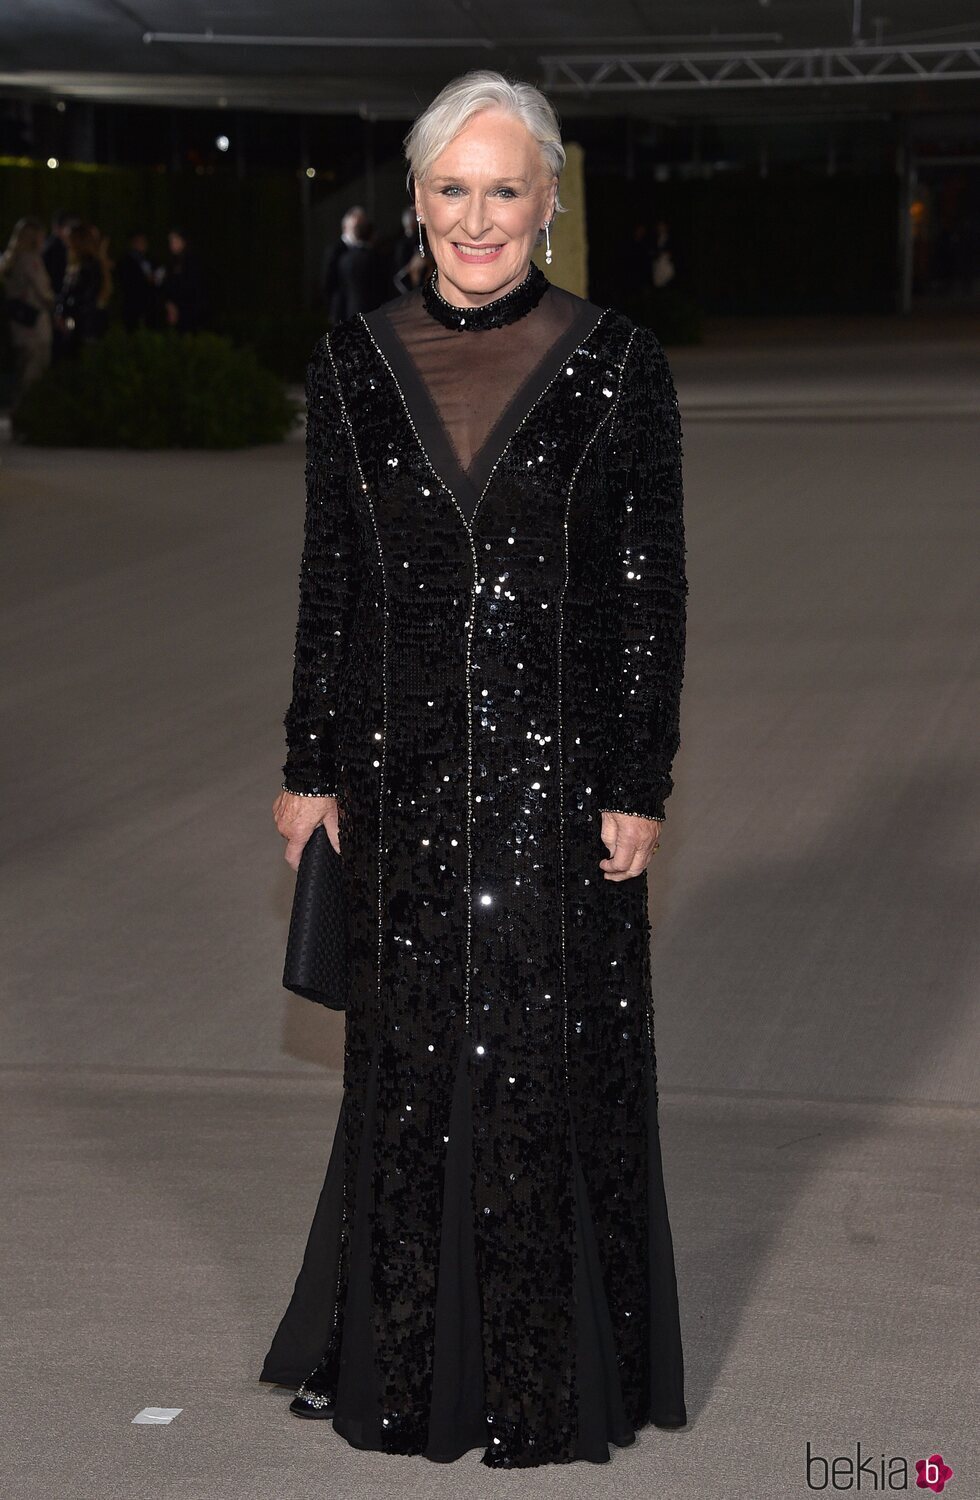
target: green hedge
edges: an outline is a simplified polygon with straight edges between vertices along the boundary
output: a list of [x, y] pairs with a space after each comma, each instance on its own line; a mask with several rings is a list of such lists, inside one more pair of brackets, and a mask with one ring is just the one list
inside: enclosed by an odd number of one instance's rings
[[316, 343], [327, 330], [328, 321], [324, 313], [312, 312], [283, 315], [246, 313], [222, 316], [216, 323], [216, 331], [230, 337], [236, 346], [251, 348], [264, 366], [290, 382], [301, 385], [305, 383], [306, 370]]
[[167, 230], [175, 223], [183, 226], [199, 256], [207, 305], [207, 328], [220, 331], [220, 319], [246, 309], [287, 317], [302, 310], [304, 232], [301, 214], [301, 198], [295, 173], [252, 172], [241, 180], [231, 170], [203, 173], [166, 171], [159, 168], [125, 168], [63, 161], [56, 171], [41, 163], [0, 159], [0, 243], [5, 244], [14, 223], [22, 214], [35, 213], [46, 225], [57, 207], [73, 212], [94, 223], [110, 238], [110, 257], [118, 263], [127, 248], [127, 234], [136, 226], [146, 229], [154, 256], [165, 255]]
[[210, 333], [189, 334], [114, 329], [74, 357], [60, 360], [28, 391], [12, 413], [12, 431], [17, 440], [42, 446], [116, 447], [146, 449], [180, 447], [225, 449], [281, 441], [295, 424], [300, 408], [287, 394], [280, 379], [262, 366], [251, 349], [235, 348], [230, 339]]

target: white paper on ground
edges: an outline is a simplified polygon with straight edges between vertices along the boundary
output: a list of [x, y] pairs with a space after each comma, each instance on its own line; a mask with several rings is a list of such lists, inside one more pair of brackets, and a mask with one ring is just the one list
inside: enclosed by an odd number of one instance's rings
[[131, 1421], [136, 1424], [157, 1425], [166, 1425], [182, 1412], [181, 1408], [145, 1407]]

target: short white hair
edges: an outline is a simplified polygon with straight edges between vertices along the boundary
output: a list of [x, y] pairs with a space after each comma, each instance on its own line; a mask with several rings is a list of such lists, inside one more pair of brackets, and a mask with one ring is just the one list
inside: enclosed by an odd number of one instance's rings
[[[405, 155], [408, 162], [407, 185], [411, 194], [413, 181], [423, 182], [435, 161], [474, 115], [486, 109], [500, 109], [519, 118], [538, 144], [548, 174], [559, 178], [567, 157], [561, 139], [559, 117], [551, 101], [533, 84], [508, 78], [494, 70], [473, 70], [450, 81], [418, 117], [404, 140]], [[555, 213], [565, 211], [556, 194]]]

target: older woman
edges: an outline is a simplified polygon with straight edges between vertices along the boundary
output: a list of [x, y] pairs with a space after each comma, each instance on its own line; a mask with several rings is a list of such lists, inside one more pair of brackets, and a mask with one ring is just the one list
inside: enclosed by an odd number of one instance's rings
[[651, 332], [551, 284], [530, 258], [542, 236], [550, 249], [564, 155], [553, 109], [534, 87], [482, 71], [452, 81], [416, 122], [405, 143], [417, 217], [437, 269], [427, 286], [338, 325], [318, 343], [309, 368], [306, 532], [284, 782], [273, 811], [292, 868], [320, 822], [341, 854], [355, 938], [341, 1119], [302, 1271], [261, 1378], [300, 1388], [290, 1410], [328, 1419], [352, 1445], [449, 1461], [478, 1446], [491, 1467], [605, 1459], [647, 1422], [670, 1428], [686, 1422], [677, 1292], [659, 1144], [646, 873], [659, 840], [677, 747], [686, 609], [680, 422], [668, 361]]

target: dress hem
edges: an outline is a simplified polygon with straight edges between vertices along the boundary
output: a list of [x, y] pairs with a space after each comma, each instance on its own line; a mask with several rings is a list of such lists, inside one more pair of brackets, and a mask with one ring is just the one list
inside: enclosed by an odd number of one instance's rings
[[[602, 1464], [610, 1462], [614, 1455], [610, 1450], [614, 1448], [622, 1450], [635, 1445], [640, 1434], [651, 1426], [664, 1431], [681, 1430], [689, 1424], [686, 1414], [681, 1420], [668, 1420], [649, 1417], [628, 1436], [608, 1437], [606, 1457], [578, 1454], [564, 1460], [548, 1460], [560, 1463], [584, 1462]], [[343, 1429], [348, 1425], [342, 1421], [339, 1426], [334, 1412], [324, 1408], [321, 1416], [299, 1419], [328, 1422], [334, 1431], [358, 1451], [375, 1452], [388, 1452], [381, 1445], [359, 1441]], [[426, 1451], [413, 1455], [437, 1464], [455, 1463], [470, 1453], [487, 1451], [487, 1439], [480, 1439], [449, 1454], [443, 1454]], [[298, 1390], [304, 1380], [296, 1376], [280, 1379], [264, 1372], [258, 1376], [259, 1383], [282, 1389]]]
[[[671, 1243], [664, 1236], [660, 1214], [665, 1212], [654, 1077], [650, 1072], [648, 1098], [650, 1255], [648, 1280], [652, 1308], [667, 1298], [658, 1332], [659, 1353], [650, 1350], [650, 1376], [669, 1400], [634, 1426], [624, 1404], [615, 1340], [586, 1185], [572, 1123], [570, 1134], [578, 1246], [576, 1284], [579, 1386], [578, 1433], [572, 1437], [572, 1452], [540, 1458], [519, 1450], [500, 1461], [494, 1460], [493, 1427], [476, 1414], [483, 1409], [482, 1360], [469, 1357], [479, 1344], [479, 1293], [468, 1212], [471, 1167], [469, 1078], [464, 1047], [459, 1058], [447, 1157], [444, 1235], [436, 1310], [436, 1379], [429, 1416], [429, 1446], [421, 1446], [421, 1432], [407, 1451], [438, 1463], [450, 1463], [479, 1447], [489, 1467], [535, 1467], [544, 1463], [609, 1462], [611, 1446], [627, 1448], [645, 1426], [673, 1430], [687, 1425], [686, 1406], [677, 1404], [684, 1378], [678, 1328], [672, 1337], [676, 1299]], [[339, 1251], [344, 1105], [296, 1291], [259, 1376], [259, 1382], [296, 1389], [315, 1381], [317, 1362], [327, 1344]], [[348, 1323], [353, 1335], [340, 1367], [340, 1387], [316, 1392], [323, 1403], [315, 1414], [292, 1413], [302, 1420], [326, 1420], [354, 1449], [392, 1452], [381, 1431], [377, 1373], [371, 1351], [370, 1289], [363, 1279], [364, 1255], [352, 1254], [353, 1282], [345, 1288], [341, 1327]], [[369, 1105], [361, 1146], [361, 1174], [368, 1168], [373, 1119], [375, 1055], [368, 1090]], [[454, 1426], [462, 1433], [483, 1433], [456, 1449], [445, 1444]], [[351, 1228], [359, 1242], [365, 1223], [359, 1192]], [[362, 1175], [362, 1191], [367, 1194], [369, 1179]]]

